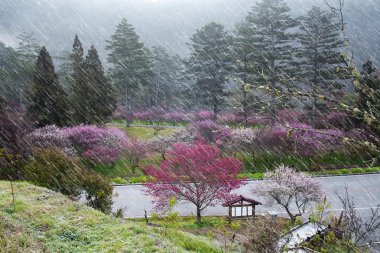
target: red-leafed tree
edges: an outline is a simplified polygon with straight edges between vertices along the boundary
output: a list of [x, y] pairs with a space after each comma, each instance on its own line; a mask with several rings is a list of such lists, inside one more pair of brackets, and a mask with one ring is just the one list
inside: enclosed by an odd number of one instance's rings
[[231, 197], [231, 191], [241, 186], [244, 183], [236, 178], [241, 168], [241, 164], [239, 160], [228, 157], [222, 158], [218, 148], [201, 142], [197, 142], [194, 144], [175, 144], [172, 150], [168, 152], [167, 159], [163, 161], [159, 167], [155, 167], [151, 166], [146, 169], [147, 174], [155, 178], [155, 181], [147, 184], [147, 192], [154, 197], [155, 206], [157, 210], [164, 210], [167, 206], [170, 199], [174, 197], [178, 202], [182, 201], [191, 203], [195, 205], [197, 210], [197, 222], [201, 222], [201, 213], [206, 208]]

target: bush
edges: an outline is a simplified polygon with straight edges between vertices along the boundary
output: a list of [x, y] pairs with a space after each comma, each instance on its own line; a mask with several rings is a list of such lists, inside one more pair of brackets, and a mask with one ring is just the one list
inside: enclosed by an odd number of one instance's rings
[[141, 176], [139, 177], [133, 177], [129, 179], [129, 183], [134, 184], [146, 183], [146, 182], [154, 180], [152, 179], [154, 178], [147, 176]]
[[327, 174], [334, 175], [338, 175], [342, 174], [342, 172], [338, 170], [330, 170], [332, 171], [327, 171]]
[[23, 167], [23, 173], [26, 179], [37, 185], [51, 189], [62, 193], [68, 195], [78, 196], [81, 192], [82, 180], [82, 172], [85, 170], [78, 159], [67, 157], [60, 149], [40, 149], [35, 152], [33, 158]]
[[342, 169], [340, 170], [341, 174], [349, 174], [349, 170], [347, 169]]
[[198, 111], [193, 114], [193, 119], [195, 122], [200, 121], [213, 120], [214, 118], [214, 112], [212, 111]]
[[76, 152], [68, 137], [67, 132], [53, 125], [49, 126], [37, 129], [30, 133], [25, 136], [24, 140], [23, 140], [27, 147], [27, 153], [31, 153], [37, 149], [47, 149], [56, 148], [61, 150], [68, 156], [74, 156]]
[[380, 171], [380, 168], [375, 168], [377, 167], [373, 168], [367, 168], [365, 171], [368, 173], [376, 173]]
[[205, 120], [207, 121], [199, 121], [188, 127], [187, 130], [191, 133], [197, 135], [201, 135], [201, 137], [205, 139], [207, 142], [212, 143], [217, 143], [224, 140], [225, 139], [230, 137], [231, 133], [230, 129], [229, 129], [210, 120]]
[[356, 174], [360, 174], [364, 172], [363, 169], [359, 168], [356, 168], [352, 169], [350, 173]]
[[122, 130], [115, 128], [103, 128], [95, 126], [79, 126], [75, 127], [69, 128], [64, 129], [64, 130], [72, 144], [75, 149], [79, 155], [95, 164], [111, 164], [116, 161], [119, 157], [124, 146], [128, 139], [127, 135]]
[[83, 188], [85, 191], [85, 197], [87, 201], [87, 205], [88, 205], [107, 214], [111, 212], [112, 206], [113, 187], [107, 179], [93, 173], [85, 173], [83, 181]]
[[42, 150], [38, 150], [34, 153], [34, 157], [24, 166], [23, 171], [26, 179], [37, 185], [48, 188], [66, 195], [78, 197], [84, 191], [87, 202], [88, 205], [103, 212], [108, 213], [111, 211], [112, 201], [112, 187], [109, 181], [104, 178], [93, 173], [85, 168], [78, 158], [68, 157], [60, 149], [46, 149]]
[[111, 180], [116, 184], [127, 184], [128, 182], [128, 181], [120, 177], [117, 177]]

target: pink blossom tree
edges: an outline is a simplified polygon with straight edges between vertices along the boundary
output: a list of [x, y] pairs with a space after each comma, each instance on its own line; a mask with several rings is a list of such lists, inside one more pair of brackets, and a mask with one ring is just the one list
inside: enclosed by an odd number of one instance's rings
[[124, 144], [123, 152], [123, 156], [128, 160], [132, 169], [132, 173], [136, 175], [136, 168], [138, 168], [140, 164], [140, 161], [146, 157], [148, 153], [147, 145], [143, 142], [133, 139], [131, 139]]
[[124, 143], [128, 142], [128, 137], [125, 132], [119, 129], [115, 128], [103, 128], [95, 126], [75, 126], [77, 127], [66, 128], [63, 130], [78, 154], [82, 157], [96, 164], [113, 164], [120, 156], [124, 147]]
[[156, 180], [147, 184], [147, 193], [153, 196], [155, 204], [157, 210], [166, 210], [170, 199], [174, 197], [178, 201], [190, 202], [196, 206], [197, 216], [197, 222], [201, 222], [201, 213], [209, 206], [213, 206], [219, 201], [225, 200], [231, 197], [231, 191], [241, 186], [244, 183], [236, 177], [241, 169], [241, 164], [239, 160], [230, 157], [222, 158], [218, 148], [204, 143], [197, 142], [193, 145], [185, 144], [175, 144], [172, 151], [169, 152], [167, 159], [163, 161], [159, 167], [150, 166], [146, 168], [147, 174]]
[[256, 150], [255, 142], [256, 138], [256, 131], [250, 128], [242, 128], [240, 129], [236, 129], [231, 132], [231, 136], [225, 141], [223, 146], [225, 150], [229, 153], [231, 153], [242, 152], [251, 154], [253, 157], [253, 155]]
[[309, 176], [302, 172], [298, 172], [291, 168], [283, 166], [279, 166], [275, 171], [265, 173], [264, 178], [267, 179], [261, 182], [253, 192], [267, 198], [269, 204], [277, 204], [284, 208], [292, 221], [295, 221], [296, 217], [305, 213], [307, 207], [312, 203], [321, 201], [323, 194], [321, 184], [318, 179]]

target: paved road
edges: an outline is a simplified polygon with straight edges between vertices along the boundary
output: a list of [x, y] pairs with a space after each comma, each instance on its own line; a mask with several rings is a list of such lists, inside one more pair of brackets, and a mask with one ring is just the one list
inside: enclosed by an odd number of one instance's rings
[[[341, 206], [339, 201], [335, 192], [343, 195], [345, 186], [347, 186], [350, 194], [353, 198], [360, 213], [369, 213], [371, 208], [380, 204], [380, 174], [371, 174], [369, 175], [339, 176], [337, 177], [323, 177], [319, 178], [323, 186], [324, 191], [329, 201], [332, 204], [331, 209], [336, 210], [340, 210]], [[149, 213], [153, 212], [152, 198], [144, 193], [145, 186], [139, 185], [127, 185], [125, 186], [116, 186], [115, 191], [116, 195], [114, 199], [114, 205], [112, 209], [125, 208], [125, 216], [133, 218], [139, 217], [143, 217], [145, 209]], [[265, 200], [252, 194], [252, 190], [257, 186], [258, 181], [250, 181], [244, 186], [237, 190], [236, 193], [241, 194], [245, 196], [254, 198], [264, 203]], [[195, 211], [194, 206], [184, 203], [178, 203], [176, 210], [181, 216], [194, 215]], [[210, 207], [205, 210], [204, 215], [214, 216], [227, 214], [227, 208], [218, 205], [214, 207]], [[264, 205], [257, 207], [257, 213], [266, 213], [271, 210], [276, 211], [281, 215], [283, 212], [280, 207]]]
[[[360, 215], [365, 219], [371, 214], [371, 209], [380, 204], [380, 174], [368, 174], [366, 175], [338, 176], [336, 177], [321, 177], [320, 180], [323, 186], [324, 191], [331, 205], [331, 211], [335, 212], [339, 212], [342, 207], [335, 192], [343, 196], [346, 185], [350, 194], [353, 198], [356, 204], [357, 209]], [[153, 212], [152, 198], [144, 193], [145, 186], [139, 185], [127, 185], [125, 186], [116, 186], [114, 190], [115, 191], [114, 204], [113, 209], [125, 208], [125, 217], [136, 218], [143, 217], [145, 209], [149, 213]], [[265, 203], [265, 200], [252, 194], [252, 190], [257, 186], [258, 181], [250, 181], [244, 186], [237, 190], [236, 193], [253, 198]], [[207, 208], [203, 215], [210, 216], [223, 216], [227, 214], [227, 208], [219, 205]], [[195, 215], [195, 210], [193, 206], [185, 203], [178, 203], [175, 209], [182, 216]], [[275, 211], [282, 216], [287, 216], [280, 207], [264, 205], [257, 207], [257, 214], [266, 213], [269, 211]], [[375, 235], [370, 238], [374, 241], [380, 242], [380, 230]]]

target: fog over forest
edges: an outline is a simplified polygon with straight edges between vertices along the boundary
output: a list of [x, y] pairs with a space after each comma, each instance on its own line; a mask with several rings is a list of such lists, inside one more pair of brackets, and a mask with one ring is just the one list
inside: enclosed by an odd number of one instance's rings
[[[235, 25], [243, 20], [256, 1], [252, 0], [94, 0], [90, 1], [80, 0], [1, 0], [0, 5], [0, 41], [15, 47], [17, 35], [25, 31], [34, 33], [40, 42], [52, 51], [53, 55], [58, 55], [65, 51], [70, 51], [71, 46], [74, 35], [78, 34], [86, 47], [92, 44], [98, 49], [102, 59], [106, 54], [104, 49], [106, 40], [114, 32], [115, 26], [124, 17], [133, 25], [145, 44], [149, 46], [160, 45], [166, 48], [171, 54], [188, 55], [188, 48], [186, 44], [197, 29], [212, 21], [220, 23], [227, 27], [230, 31], [234, 29]], [[347, 0], [344, 11], [350, 43], [353, 50], [356, 63], [360, 66], [370, 55], [376, 63], [380, 62], [380, 1], [374, 0]], [[287, 0], [292, 12], [295, 17], [302, 15], [313, 5], [326, 6], [325, 0]]]

